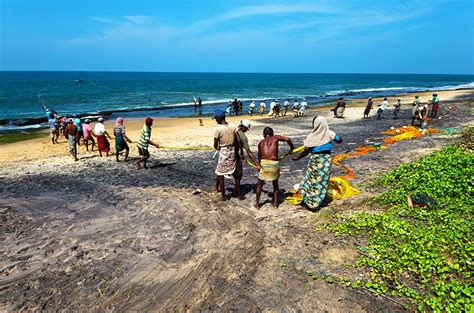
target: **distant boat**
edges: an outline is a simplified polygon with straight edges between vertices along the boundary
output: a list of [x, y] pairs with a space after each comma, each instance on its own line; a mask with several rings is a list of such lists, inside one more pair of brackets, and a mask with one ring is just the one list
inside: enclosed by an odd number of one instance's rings
[[74, 82], [79, 83], [81, 83], [86, 82], [81, 78], [77, 78], [79, 79], [75, 79]]

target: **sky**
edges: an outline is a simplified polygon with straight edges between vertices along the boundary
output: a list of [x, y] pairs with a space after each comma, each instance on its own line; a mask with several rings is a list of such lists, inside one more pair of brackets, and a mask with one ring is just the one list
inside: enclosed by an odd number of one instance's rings
[[474, 74], [474, 1], [424, 0], [403, 1], [379, 0], [352, 1], [324, 0], [305, 1], [293, 0], [280, 1], [192, 0], [149, 0], [0, 0], [0, 70], [123, 71], [208, 72], [329, 73], [383, 73]]

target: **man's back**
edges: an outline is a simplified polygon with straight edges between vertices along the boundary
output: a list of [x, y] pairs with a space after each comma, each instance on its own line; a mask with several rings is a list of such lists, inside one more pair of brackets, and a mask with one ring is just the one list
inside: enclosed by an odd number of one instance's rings
[[278, 142], [283, 138], [280, 136], [269, 136], [260, 142], [258, 147], [259, 151], [259, 155], [260, 159], [274, 160], [278, 160]]

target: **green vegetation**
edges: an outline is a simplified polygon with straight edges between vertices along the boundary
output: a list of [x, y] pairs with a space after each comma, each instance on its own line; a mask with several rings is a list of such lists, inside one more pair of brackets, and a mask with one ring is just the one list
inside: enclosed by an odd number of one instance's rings
[[[336, 235], [354, 236], [359, 243], [360, 256], [354, 265], [366, 268], [369, 272], [370, 279], [352, 281], [349, 285], [353, 288], [363, 287], [377, 294], [408, 299], [417, 305], [419, 310], [446, 311], [450, 312], [463, 311], [472, 312], [474, 308], [473, 260], [474, 254], [473, 236], [474, 232], [473, 225], [474, 154], [470, 150], [473, 131], [471, 127], [462, 144], [448, 146], [417, 161], [409, 164], [404, 164], [375, 181], [374, 185], [390, 187], [387, 191], [369, 200], [372, 205], [385, 208], [383, 213], [374, 214], [362, 213], [347, 217], [339, 217], [339, 221], [326, 226]], [[411, 208], [407, 205], [407, 194], [424, 193], [435, 199], [436, 203], [425, 207], [415, 206]]]
[[35, 132], [14, 133], [12, 133], [0, 134], [0, 145], [4, 144], [8, 144], [22, 141], [45, 137], [48, 135], [47, 133], [38, 131], [33, 131]]

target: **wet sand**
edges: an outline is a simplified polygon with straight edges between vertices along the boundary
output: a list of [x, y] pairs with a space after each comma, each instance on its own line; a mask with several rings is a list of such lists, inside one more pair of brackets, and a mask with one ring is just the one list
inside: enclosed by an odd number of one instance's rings
[[[100, 158], [97, 153], [85, 153], [81, 146], [78, 163], [67, 155], [65, 143], [52, 146], [48, 140], [41, 139], [1, 146], [0, 175], [0, 310], [148, 311], [218, 310], [261, 311], [266, 310], [341, 311], [359, 312], [404, 311], [402, 306], [383, 297], [376, 297], [364, 290], [355, 290], [323, 279], [313, 280], [306, 273], [310, 271], [322, 277], [343, 276], [353, 279], [365, 276], [364, 270], [347, 267], [358, 256], [353, 242], [342, 240], [324, 232], [314, 232], [315, 226], [334, 214], [350, 214], [359, 210], [368, 210], [363, 200], [377, 191], [366, 186], [366, 182], [401, 163], [413, 160], [455, 140], [456, 136], [440, 133], [393, 144], [389, 148], [344, 161], [356, 172], [357, 178], [351, 182], [363, 192], [359, 196], [333, 202], [314, 214], [284, 203], [275, 211], [271, 205], [271, 186], [266, 183], [262, 197], [264, 204], [261, 210], [254, 209], [256, 171], [248, 167], [244, 169], [243, 189], [246, 199], [220, 202], [218, 195], [208, 192], [214, 184], [215, 159], [212, 151], [151, 150], [150, 170], [138, 170], [129, 162], [116, 163], [114, 157]], [[381, 131], [410, 123], [411, 106], [405, 105], [398, 120], [391, 119], [393, 107], [389, 107], [383, 120], [361, 119], [363, 109], [356, 104], [346, 110], [345, 119], [334, 119], [327, 108], [312, 110], [305, 117], [266, 118], [255, 120], [249, 138], [254, 151], [265, 125], [273, 127], [276, 133], [291, 137], [296, 145], [300, 145], [310, 129], [311, 119], [318, 114], [326, 116], [332, 129], [344, 137], [344, 144], [335, 145], [334, 154], [343, 153], [357, 146], [379, 142], [386, 137]], [[211, 145], [215, 122], [208, 118], [203, 119], [205, 126], [201, 128], [196, 119], [158, 119], [151, 136], [163, 145]], [[472, 125], [473, 98], [442, 103], [438, 114], [442, 117], [433, 121], [432, 127], [440, 128]], [[282, 196], [301, 180], [306, 166], [306, 159], [295, 162], [287, 160], [282, 163], [280, 186]], [[125, 121], [131, 139], [137, 138], [141, 121]], [[232, 181], [225, 181], [229, 193], [233, 190]], [[342, 172], [338, 167], [333, 167], [333, 176]], [[138, 156], [132, 145], [132, 160]], [[281, 154], [288, 150], [283, 144]], [[111, 131], [110, 122], [105, 127]]]

